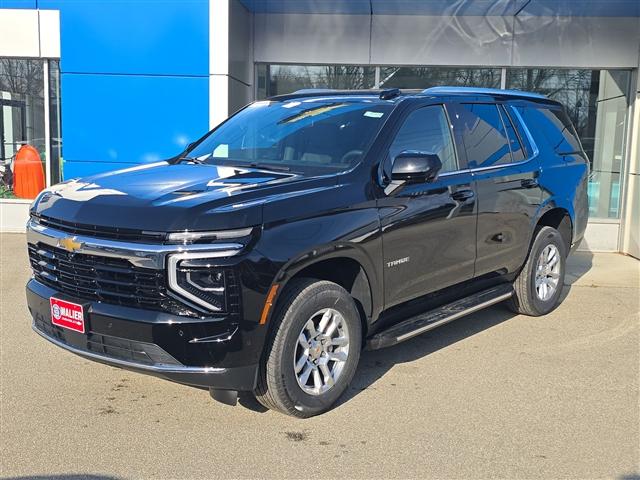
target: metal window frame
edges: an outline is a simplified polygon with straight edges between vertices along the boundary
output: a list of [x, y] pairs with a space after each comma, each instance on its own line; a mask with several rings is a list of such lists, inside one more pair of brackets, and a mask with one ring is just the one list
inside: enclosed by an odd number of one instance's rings
[[43, 90], [44, 118], [45, 150], [46, 154], [45, 163], [45, 170], [46, 174], [45, 183], [48, 188], [51, 184], [52, 175], [51, 160], [52, 153], [51, 146], [50, 117], [50, 99], [49, 90], [50, 86], [49, 77], [49, 59], [43, 59]]
[[[52, 153], [50, 123], [51, 102], [49, 88], [50, 90], [50, 61], [57, 59], [43, 58], [2, 57], [14, 61], [30, 61], [34, 62], [38, 61], [42, 62], [42, 70], [43, 78], [42, 82], [43, 94], [44, 139], [45, 147], [45, 186], [48, 187], [52, 185], [52, 165], [51, 161]], [[9, 100], [4, 100], [5, 105], [12, 102]], [[23, 125], [22, 131], [26, 133], [26, 126]], [[22, 115], [24, 123], [26, 113]]]

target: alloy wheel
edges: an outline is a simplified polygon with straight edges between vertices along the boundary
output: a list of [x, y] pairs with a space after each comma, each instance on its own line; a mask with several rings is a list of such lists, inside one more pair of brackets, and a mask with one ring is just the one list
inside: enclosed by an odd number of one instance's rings
[[560, 277], [560, 253], [555, 244], [548, 244], [542, 251], [539, 256], [536, 267], [535, 280], [535, 287], [538, 298], [543, 301], [547, 301], [554, 296], [558, 288]]
[[303, 327], [299, 335], [294, 354], [293, 365], [298, 384], [305, 393], [312, 395], [320, 395], [333, 387], [341, 375], [349, 354], [349, 333], [347, 324], [340, 312], [332, 308], [324, 308], [312, 315]]

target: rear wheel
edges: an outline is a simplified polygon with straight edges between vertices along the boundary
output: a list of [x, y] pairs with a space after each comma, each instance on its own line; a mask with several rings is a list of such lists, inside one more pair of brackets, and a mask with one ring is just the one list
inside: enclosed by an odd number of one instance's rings
[[554, 228], [545, 226], [537, 230], [527, 261], [514, 284], [514, 295], [508, 303], [513, 312], [534, 316], [539, 316], [548, 313], [558, 306], [563, 287], [565, 274], [566, 247], [561, 234]]
[[268, 408], [290, 415], [304, 418], [319, 414], [329, 409], [347, 388], [354, 375], [360, 355], [362, 332], [359, 314], [352, 298], [347, 291], [335, 283], [310, 279], [293, 280], [282, 296], [274, 316], [274, 331], [268, 344], [259, 374], [257, 389], [254, 393], [258, 401]]

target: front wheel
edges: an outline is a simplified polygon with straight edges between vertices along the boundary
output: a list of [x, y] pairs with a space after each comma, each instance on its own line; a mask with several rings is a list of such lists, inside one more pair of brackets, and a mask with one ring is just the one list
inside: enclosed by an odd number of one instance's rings
[[355, 372], [361, 351], [362, 331], [359, 313], [352, 298], [344, 288], [332, 282], [309, 279], [296, 279], [288, 286], [279, 302], [274, 317], [274, 331], [268, 344], [259, 374], [257, 389], [254, 393], [258, 401], [268, 408], [290, 415], [305, 418], [328, 411], [347, 388]]
[[548, 313], [558, 306], [565, 278], [566, 246], [560, 233], [554, 228], [545, 226], [538, 230], [530, 250], [528, 258], [522, 270], [514, 283], [514, 294], [509, 302], [509, 306], [514, 312], [532, 316], [540, 316]]

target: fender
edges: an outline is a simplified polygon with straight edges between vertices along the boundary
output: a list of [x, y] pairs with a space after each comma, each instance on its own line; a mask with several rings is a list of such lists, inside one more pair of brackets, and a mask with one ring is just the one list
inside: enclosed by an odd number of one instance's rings
[[560, 158], [554, 157], [556, 161], [541, 170], [540, 184], [544, 187], [540, 205], [532, 219], [532, 231], [543, 215], [553, 208], [562, 208], [568, 212], [571, 221], [572, 231], [570, 242], [573, 246], [577, 245], [583, 237], [589, 213], [587, 189], [589, 170], [589, 165], [584, 157], [576, 155]]
[[[307, 250], [295, 256], [280, 267], [272, 282], [270, 290], [274, 285], [278, 285], [275, 295], [269, 300], [274, 306], [290, 281], [303, 271], [330, 260], [341, 261], [353, 261], [359, 266], [359, 270], [355, 275], [350, 293], [360, 304], [369, 325], [378, 317], [383, 308], [383, 287], [381, 275], [379, 274], [380, 268], [376, 266], [371, 258], [362, 246], [349, 242], [337, 242], [321, 247]], [[268, 312], [267, 322], [269, 322], [273, 309]], [[340, 275], [340, 270], [333, 270], [333, 274]]]
[[[363, 184], [363, 178], [369, 179], [369, 172], [365, 169], [356, 169], [335, 188], [326, 189], [293, 199], [285, 198], [264, 205], [264, 222], [262, 232], [255, 248], [266, 258], [270, 259], [277, 271], [269, 291], [271, 304], [275, 303], [289, 281], [303, 270], [317, 264], [341, 258], [357, 263], [363, 273], [346, 272], [354, 283], [348, 287], [361, 304], [366, 318], [375, 320], [383, 307], [383, 284], [381, 224], [375, 199], [368, 191], [356, 186]], [[312, 272], [319, 277], [340, 283], [341, 266], [336, 262], [328, 269]], [[263, 322], [269, 319], [270, 311], [265, 318], [261, 318]], [[272, 287], [277, 284], [275, 292]]]
[[535, 227], [545, 213], [555, 208], [562, 208], [568, 212], [572, 225], [575, 223], [575, 212], [573, 204], [568, 198], [556, 197], [551, 197], [542, 202], [532, 218], [531, 229], [531, 236]]
[[575, 220], [575, 212], [572, 202], [567, 200], [558, 202], [557, 200], [562, 200], [562, 198], [549, 198], [547, 201], [543, 202], [537, 210], [532, 220], [530, 231], [530, 238], [529, 245], [531, 245], [534, 240], [534, 234], [536, 225], [539, 223], [544, 215], [554, 209], [558, 208], [564, 210], [568, 213], [569, 218], [570, 236], [566, 236], [563, 232], [564, 230], [560, 227], [560, 231], [563, 237], [568, 244], [568, 248], [571, 249], [576, 237]]

